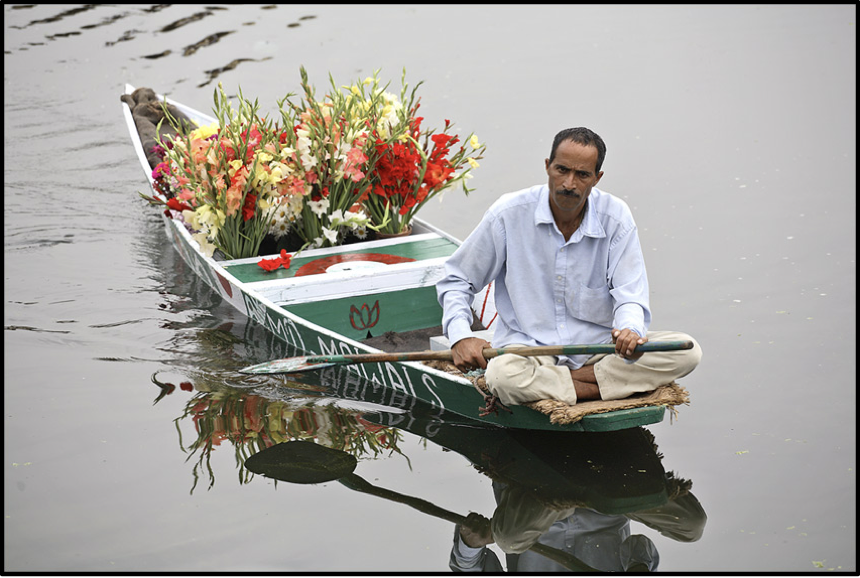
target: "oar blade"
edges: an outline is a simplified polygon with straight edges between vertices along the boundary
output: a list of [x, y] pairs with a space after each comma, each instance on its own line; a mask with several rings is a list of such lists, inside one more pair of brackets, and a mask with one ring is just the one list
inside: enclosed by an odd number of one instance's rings
[[269, 361], [239, 369], [239, 373], [259, 375], [299, 373], [321, 369], [332, 366], [332, 363], [319, 363], [311, 362], [309, 357], [295, 357]]
[[275, 445], [249, 457], [245, 462], [245, 467], [253, 473], [277, 480], [291, 483], [306, 484], [324, 483], [347, 476], [353, 472], [357, 465], [357, 459], [351, 454], [307, 441], [295, 440]]

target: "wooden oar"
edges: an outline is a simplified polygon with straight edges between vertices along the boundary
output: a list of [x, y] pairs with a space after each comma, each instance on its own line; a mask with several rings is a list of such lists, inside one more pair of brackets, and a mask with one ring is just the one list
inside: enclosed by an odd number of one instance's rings
[[[353, 472], [357, 464], [357, 460], [352, 454], [306, 441], [295, 440], [278, 444], [265, 449], [249, 457], [245, 462], [245, 466], [249, 471], [269, 478], [292, 483], [322, 483], [336, 480], [351, 489], [407, 505], [429, 515], [462, 525], [466, 521], [466, 517], [444, 509], [428, 501], [375, 486]], [[555, 561], [570, 570], [581, 572], [593, 572], [597, 571], [572, 555], [546, 545], [536, 542], [529, 549]]]
[[[350, 355], [328, 355], [296, 357], [274, 360], [240, 369], [241, 374], [269, 374], [296, 373], [316, 370], [336, 365], [344, 365], [369, 363], [438, 360], [449, 361], [453, 359], [451, 350], [430, 350], [414, 352], [354, 354]], [[615, 345], [611, 343], [606, 344], [562, 345], [523, 347], [487, 348], [483, 349], [484, 358], [488, 359], [505, 354], [515, 354], [523, 356], [595, 354], [610, 354], [615, 352]], [[636, 347], [636, 352], [671, 351], [689, 349], [693, 347], [692, 341], [650, 341]]]

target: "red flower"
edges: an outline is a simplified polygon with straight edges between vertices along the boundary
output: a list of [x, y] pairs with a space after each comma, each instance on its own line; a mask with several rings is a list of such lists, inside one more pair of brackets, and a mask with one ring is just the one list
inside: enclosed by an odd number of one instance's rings
[[256, 432], [261, 432], [263, 428], [263, 418], [267, 413], [266, 403], [260, 396], [249, 396], [243, 405], [243, 413], [245, 420], [246, 429]]
[[358, 415], [355, 420], [362, 425], [366, 431], [371, 433], [375, 433], [380, 430], [384, 429], [384, 426], [376, 424], [370, 422]]
[[254, 217], [256, 208], [256, 195], [247, 192], [242, 210], [243, 220], [247, 221]]
[[262, 134], [258, 129], [257, 125], [252, 125], [250, 131], [246, 130], [241, 133], [240, 137], [247, 146], [245, 163], [250, 162], [253, 158], [256, 149], [258, 148], [262, 141]]
[[282, 266], [286, 269], [289, 269], [291, 261], [292, 255], [287, 254], [286, 250], [283, 248], [280, 252], [280, 256], [273, 259], [261, 259], [258, 263], [258, 265], [265, 270], [270, 272], [275, 270]]
[[193, 210], [193, 209], [176, 198], [175, 197], [169, 199], [166, 204], [171, 209], [176, 211]]
[[431, 139], [437, 147], [446, 147], [448, 141], [455, 137], [450, 135], [442, 133], [434, 134]]
[[230, 162], [236, 159], [236, 152], [231, 141], [223, 136], [219, 142], [219, 146], [222, 151], [227, 162]]
[[189, 382], [181, 382], [180, 385], [181, 390], [186, 391], [193, 391], [193, 384]]
[[424, 182], [431, 188], [435, 188], [445, 183], [452, 177], [454, 170], [450, 165], [447, 160], [443, 160], [441, 164], [428, 163], [427, 169], [424, 176]]

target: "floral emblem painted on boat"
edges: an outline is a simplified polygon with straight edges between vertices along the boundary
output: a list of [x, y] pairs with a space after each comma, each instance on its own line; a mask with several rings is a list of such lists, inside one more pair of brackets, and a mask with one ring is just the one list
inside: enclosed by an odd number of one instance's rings
[[361, 305], [360, 309], [353, 305], [350, 308], [350, 322], [353, 328], [357, 330], [369, 329], [375, 326], [379, 320], [379, 303], [377, 300], [371, 308], [366, 303]]

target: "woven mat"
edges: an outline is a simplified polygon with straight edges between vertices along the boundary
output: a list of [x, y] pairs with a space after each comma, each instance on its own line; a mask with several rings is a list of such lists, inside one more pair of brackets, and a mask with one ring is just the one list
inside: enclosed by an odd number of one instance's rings
[[671, 410], [673, 415], [677, 415], [676, 405], [689, 404], [689, 395], [686, 389], [674, 382], [673, 382], [646, 393], [636, 394], [625, 399], [606, 401], [601, 400], [581, 402], [573, 405], [554, 400], [541, 400], [524, 404], [529, 407], [550, 416], [551, 423], [558, 424], [568, 424], [577, 422], [587, 415], [648, 406], [666, 406]]
[[[674, 381], [653, 391], [634, 395], [624, 399], [607, 401], [602, 400], [581, 402], [573, 405], [560, 401], [547, 399], [528, 403], [524, 405], [549, 416], [552, 424], [569, 424], [577, 422], [587, 415], [648, 406], [667, 406], [675, 417], [677, 415], [676, 405], [689, 405], [689, 392]], [[429, 361], [424, 363], [439, 370], [458, 375], [465, 375], [449, 362]], [[484, 392], [489, 392], [483, 375], [468, 375], [464, 376]]]

